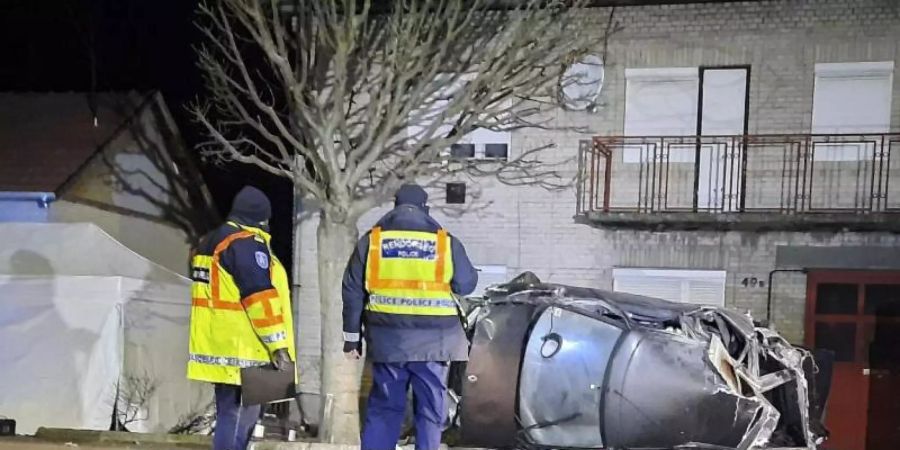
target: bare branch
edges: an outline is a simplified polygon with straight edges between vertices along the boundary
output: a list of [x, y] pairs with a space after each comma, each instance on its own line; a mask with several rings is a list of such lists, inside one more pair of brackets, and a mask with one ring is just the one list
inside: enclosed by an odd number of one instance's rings
[[114, 415], [114, 428], [125, 427], [129, 424], [147, 420], [149, 411], [148, 410], [149, 405], [158, 388], [158, 382], [147, 373], [139, 375], [130, 373], [123, 375], [115, 387], [114, 396], [112, 400]]
[[211, 401], [203, 405], [196, 407], [191, 411], [180, 416], [176, 424], [168, 430], [168, 434], [208, 434], [213, 427], [216, 415], [215, 402]]
[[[584, 127], [558, 127], [547, 113], [556, 107], [554, 86], [559, 83], [567, 64], [604, 42], [588, 32], [580, 0], [564, 3], [528, 0], [510, 11], [491, 10], [485, 0], [398, 0], [375, 12], [371, 0], [312, 0], [301, 2], [300, 9], [287, 15], [280, 0], [225, 0], [200, 6], [201, 30], [207, 41], [198, 54], [210, 91], [210, 108], [194, 108], [194, 115], [216, 145], [203, 145], [204, 154], [217, 160], [255, 164], [270, 173], [290, 178], [309, 194], [351, 217], [374, 205], [405, 180], [423, 176], [435, 178], [460, 174], [449, 165], [434, 165], [450, 147], [478, 128], [510, 132], [526, 128], [552, 129], [585, 132]], [[493, 177], [510, 184], [534, 184], [554, 189], [564, 182], [534, 152], [524, 148], [515, 159], [501, 163], [464, 165], [471, 176]], [[606, 34], [617, 27], [610, 14]]]

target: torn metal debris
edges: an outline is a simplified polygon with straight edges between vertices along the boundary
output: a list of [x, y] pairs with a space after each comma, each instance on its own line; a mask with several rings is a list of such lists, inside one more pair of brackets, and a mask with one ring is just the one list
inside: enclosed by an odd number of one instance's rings
[[471, 303], [468, 313], [471, 348], [468, 366], [452, 371], [451, 387], [454, 395], [461, 394], [459, 415], [464, 443], [475, 446], [532, 448], [687, 449], [719, 448], [749, 450], [776, 447], [817, 448], [828, 435], [822, 424], [831, 364], [827, 353], [815, 359], [810, 351], [793, 346], [772, 330], [756, 326], [749, 316], [714, 306], [674, 303], [658, 299], [599, 290], [541, 283], [533, 274], [526, 273], [507, 284], [492, 288], [484, 301]]

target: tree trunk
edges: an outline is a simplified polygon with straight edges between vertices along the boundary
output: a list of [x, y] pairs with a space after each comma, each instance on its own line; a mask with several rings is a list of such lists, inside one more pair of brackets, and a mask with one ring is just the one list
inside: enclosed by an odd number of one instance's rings
[[321, 394], [322, 414], [320, 422], [319, 438], [324, 443], [358, 444], [360, 435], [359, 400], [361, 365], [359, 361], [347, 360], [343, 354], [341, 282], [345, 266], [356, 245], [358, 234], [356, 223], [350, 220], [342, 222], [335, 221], [323, 211], [319, 223], [317, 236], [318, 248], [318, 271], [321, 308], [321, 347], [322, 351], [321, 374]]

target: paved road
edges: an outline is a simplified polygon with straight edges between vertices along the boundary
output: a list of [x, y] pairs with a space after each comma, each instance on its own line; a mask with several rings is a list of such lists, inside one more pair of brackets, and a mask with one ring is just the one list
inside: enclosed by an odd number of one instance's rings
[[77, 445], [72, 444], [68, 445], [60, 443], [47, 443], [25, 438], [18, 438], [14, 439], [0, 439], [0, 450], [185, 450], [184, 446], [180, 448], [170, 446], [130, 445], [115, 444], [101, 445]]
[[[196, 449], [199, 447], [176, 447], [161, 445], [150, 445], [146, 444], [140, 445], [115, 444], [73, 445], [69, 445], [58, 443], [51, 443], [43, 442], [28, 438], [18, 438], [12, 439], [4, 438], [0, 438], [0, 450], [179, 450]], [[400, 450], [413, 450], [413, 446], [402, 446]], [[453, 450], [487, 450], [485, 449], [467, 449], [458, 447]], [[447, 450], [446, 446], [440, 448]]]

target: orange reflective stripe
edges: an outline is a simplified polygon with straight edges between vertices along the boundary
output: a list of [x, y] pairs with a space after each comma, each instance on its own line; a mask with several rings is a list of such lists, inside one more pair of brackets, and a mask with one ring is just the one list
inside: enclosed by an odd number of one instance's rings
[[274, 289], [269, 289], [257, 293], [247, 297], [241, 301], [245, 308], [248, 308], [253, 305], [261, 302], [263, 305], [265, 317], [271, 317], [274, 315], [272, 309], [271, 300], [278, 298], [278, 292]]
[[211, 265], [210, 283], [211, 289], [211, 296], [214, 298], [219, 298], [219, 276], [218, 257], [217, 254]]
[[243, 238], [252, 237], [253, 233], [246, 231], [238, 231], [228, 236], [219, 243], [216, 247], [214, 251], [214, 257], [215, 257], [222, 252], [235, 240]]
[[275, 325], [283, 324], [284, 320], [282, 315], [277, 315], [279, 316], [270, 317], [262, 319], [256, 319], [251, 321], [254, 327], [259, 328], [267, 327]]
[[443, 283], [444, 277], [445, 263], [448, 235], [445, 229], [439, 229], [437, 233], [437, 240], [435, 278], [435, 283]]
[[228, 248], [231, 243], [236, 240], [253, 236], [253, 233], [246, 231], [239, 231], [228, 236], [216, 246], [213, 255], [213, 261], [211, 267], [211, 284], [212, 298], [216, 299], [220, 298], [219, 293], [220, 288], [219, 281], [219, 255]]
[[412, 280], [403, 280], [389, 279], [387, 280], [373, 280], [369, 283], [371, 288], [380, 289], [409, 289], [435, 291], [448, 291], [451, 289], [448, 283], [428, 281]]
[[274, 289], [266, 289], [268, 290], [261, 291], [251, 295], [245, 298], [241, 301], [245, 308], [257, 303], [261, 302], [270, 303], [267, 301], [278, 297], [278, 292]]
[[368, 276], [370, 284], [379, 282], [379, 277], [381, 254], [381, 227], [374, 227], [371, 232], [369, 240], [369, 246], [367, 268]]
[[214, 300], [199, 298], [192, 298], [192, 305], [196, 307], [205, 307], [215, 309], [228, 310], [243, 311], [243, 307], [239, 303], [233, 302], [227, 302], [219, 300]]

